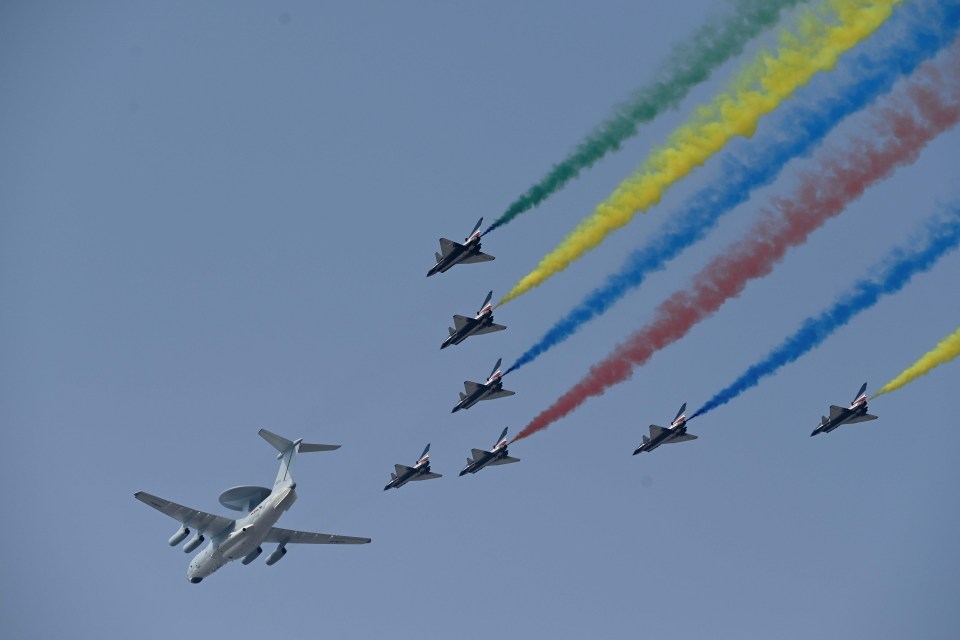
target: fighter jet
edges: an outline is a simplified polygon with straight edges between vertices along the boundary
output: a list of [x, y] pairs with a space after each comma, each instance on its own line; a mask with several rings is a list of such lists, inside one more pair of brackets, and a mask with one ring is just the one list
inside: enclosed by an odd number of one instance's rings
[[437, 263], [427, 272], [427, 277], [446, 271], [456, 264], [469, 264], [494, 260], [494, 257], [480, 251], [481, 247], [480, 239], [482, 235], [479, 230], [483, 220], [482, 216], [468, 237], [461, 244], [445, 238], [440, 238], [441, 253], [435, 253]]
[[510, 463], [519, 462], [520, 459], [509, 456], [507, 448], [507, 436], [508, 427], [504, 429], [495, 445], [491, 451], [487, 451], [478, 449], [472, 449], [472, 457], [467, 459], [467, 465], [458, 475], [463, 476], [468, 473], [474, 474], [487, 466], [501, 465]]
[[850, 424], [877, 419], [875, 415], [868, 414], [866, 390], [867, 385], [866, 381], [861, 387], [850, 406], [846, 408], [834, 405], [830, 405], [830, 413], [829, 418], [823, 415], [820, 423], [815, 430], [811, 433], [811, 437], [821, 433], [829, 433], [843, 424]]
[[490, 400], [514, 395], [515, 392], [503, 389], [502, 384], [502, 374], [499, 369], [503, 358], [497, 360], [492, 372], [485, 383], [481, 384], [465, 380], [464, 384], [466, 393], [460, 392], [460, 400], [452, 410], [452, 414], [462, 409], [468, 409], [481, 400]]
[[422, 455], [413, 467], [404, 466], [399, 464], [395, 465], [395, 473], [391, 473], [391, 480], [384, 488], [385, 491], [391, 488], [400, 488], [410, 481], [416, 481], [433, 479], [442, 477], [442, 474], [434, 473], [430, 472], [429, 454], [430, 444], [428, 443], [423, 451]]
[[683, 403], [675, 418], [668, 428], [664, 428], [656, 425], [649, 425], [650, 436], [643, 436], [643, 442], [633, 453], [634, 456], [644, 451], [648, 452], [652, 451], [662, 444], [676, 443], [696, 439], [697, 436], [687, 433], [686, 428], [687, 418], [683, 415], [687, 403]]
[[336, 450], [340, 445], [307, 444], [300, 439], [291, 441], [261, 428], [258, 434], [279, 451], [280, 468], [272, 489], [256, 486], [240, 486], [229, 489], [220, 495], [220, 503], [226, 508], [247, 513], [242, 518], [232, 519], [189, 508], [142, 491], [136, 492], [134, 497], [177, 521], [181, 525], [168, 542], [174, 547], [187, 538], [192, 527], [198, 532], [182, 548], [188, 554], [201, 545], [208, 536], [210, 540], [206, 547], [191, 560], [187, 573], [187, 580], [195, 585], [232, 560], [240, 560], [245, 566], [261, 555], [263, 543], [278, 543], [277, 548], [267, 557], [266, 564], [273, 565], [287, 553], [285, 545], [296, 543], [319, 544], [368, 544], [372, 539], [289, 530], [273, 526], [297, 498], [292, 471], [298, 453]]
[[471, 335], [481, 335], [506, 329], [506, 327], [493, 322], [492, 290], [487, 295], [480, 309], [472, 319], [458, 314], [453, 316], [455, 327], [448, 328], [449, 336], [441, 345], [441, 350], [452, 344], [457, 345]]

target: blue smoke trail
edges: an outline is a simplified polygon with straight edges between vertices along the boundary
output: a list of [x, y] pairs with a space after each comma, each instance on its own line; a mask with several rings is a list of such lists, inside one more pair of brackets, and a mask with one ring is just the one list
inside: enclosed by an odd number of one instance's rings
[[692, 419], [725, 404], [759, 383], [761, 379], [772, 374], [781, 367], [792, 362], [819, 345], [835, 331], [846, 324], [860, 313], [872, 307], [884, 296], [898, 292], [917, 274], [928, 270], [945, 254], [960, 245], [960, 201], [949, 205], [944, 214], [927, 223], [925, 237], [918, 238], [904, 246], [896, 249], [876, 268], [881, 273], [855, 283], [850, 292], [843, 296], [831, 307], [818, 316], [809, 318], [803, 322], [799, 330], [789, 337], [758, 363], [753, 365], [732, 384], [718, 393], [692, 415]]
[[746, 161], [726, 156], [719, 178], [689, 199], [682, 214], [671, 216], [664, 228], [643, 247], [633, 251], [619, 271], [608, 276], [605, 283], [590, 293], [505, 371], [505, 375], [529, 363], [575, 334], [584, 324], [604, 313], [630, 290], [640, 285], [650, 273], [663, 269], [667, 262], [707, 235], [724, 215], [748, 199], [752, 191], [771, 183], [790, 159], [809, 154], [846, 117], [862, 109], [879, 96], [887, 93], [901, 76], [907, 75], [953, 40], [960, 26], [960, 5], [954, 0], [931, 0], [902, 7], [896, 18], [882, 28], [903, 32], [892, 36], [877, 34], [881, 38], [897, 39], [895, 43], [876, 53], [863, 52], [841, 63], [842, 73], [853, 80], [834, 94], [821, 99], [814, 104], [798, 104], [785, 112], [776, 137], [750, 149], [750, 156]]

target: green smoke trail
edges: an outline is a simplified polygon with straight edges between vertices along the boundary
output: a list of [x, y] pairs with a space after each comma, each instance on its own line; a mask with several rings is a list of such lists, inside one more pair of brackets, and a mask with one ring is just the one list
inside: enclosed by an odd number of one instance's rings
[[748, 41], [777, 22], [782, 12], [806, 0], [734, 0], [734, 14], [721, 18], [715, 18], [695, 32], [689, 40], [676, 45], [656, 80], [651, 85], [639, 90], [629, 99], [617, 107], [615, 113], [597, 127], [564, 159], [555, 165], [546, 175], [512, 203], [500, 217], [484, 231], [484, 235], [541, 203], [607, 154], [620, 148], [622, 143], [636, 134], [640, 125], [650, 121], [664, 111], [676, 107], [692, 88], [707, 79], [713, 70], [740, 54]]

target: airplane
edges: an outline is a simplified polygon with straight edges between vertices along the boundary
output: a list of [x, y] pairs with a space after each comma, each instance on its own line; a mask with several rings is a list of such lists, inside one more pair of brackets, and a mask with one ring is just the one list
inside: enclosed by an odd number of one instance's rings
[[687, 434], [686, 427], [687, 420], [684, 414], [686, 407], [686, 403], [684, 403], [667, 429], [656, 425], [649, 425], [650, 436], [643, 436], [643, 442], [633, 453], [634, 456], [644, 451], [649, 452], [654, 450], [661, 445], [686, 441], [696, 439], [697, 435]]
[[395, 465], [395, 472], [391, 474], [391, 480], [384, 488], [385, 491], [391, 488], [400, 488], [410, 481], [417, 481], [433, 479], [442, 477], [442, 474], [434, 473], [430, 471], [429, 454], [430, 444], [428, 443], [416, 464], [412, 467], [399, 464]]
[[878, 419], [875, 415], [868, 414], [866, 388], [868, 383], [864, 382], [850, 406], [846, 408], [834, 405], [830, 405], [830, 413], [829, 418], [823, 415], [820, 423], [815, 430], [811, 433], [811, 437], [821, 433], [829, 433], [843, 424], [853, 424]]
[[480, 239], [482, 235], [479, 230], [483, 220], [481, 216], [470, 235], [461, 244], [442, 237], [439, 241], [442, 253], [435, 253], [437, 263], [427, 272], [427, 278], [437, 273], [443, 273], [457, 264], [468, 264], [495, 260], [494, 256], [489, 255], [480, 251], [481, 247]]
[[224, 491], [219, 498], [220, 504], [229, 509], [247, 513], [242, 518], [232, 519], [189, 508], [142, 491], [135, 492], [134, 497], [179, 522], [180, 527], [168, 541], [174, 547], [187, 538], [192, 528], [198, 532], [182, 548], [188, 554], [201, 545], [208, 536], [210, 540], [206, 547], [191, 560], [186, 577], [190, 583], [197, 584], [229, 562], [240, 559], [243, 565], [248, 565], [262, 553], [262, 544], [277, 543], [277, 548], [267, 557], [266, 564], [273, 565], [287, 553], [286, 545], [299, 543], [314, 544], [365, 544], [371, 542], [370, 538], [346, 536], [289, 530], [273, 526], [284, 512], [288, 510], [297, 498], [292, 471], [298, 453], [337, 450], [341, 445], [308, 444], [299, 439], [292, 441], [261, 428], [258, 434], [279, 451], [280, 467], [272, 489], [256, 486], [238, 486]]
[[497, 360], [492, 372], [485, 383], [481, 384], [469, 381], [464, 382], [466, 393], [460, 392], [460, 400], [451, 411], [454, 413], [462, 409], [468, 409], [481, 400], [490, 400], [514, 395], [515, 392], [502, 389], [502, 374], [499, 369], [503, 358]]
[[468, 473], [474, 474], [487, 466], [501, 465], [510, 463], [519, 462], [519, 458], [509, 456], [507, 448], [507, 436], [508, 427], [504, 429], [495, 445], [491, 451], [487, 451], [478, 449], [472, 449], [472, 457], [467, 459], [467, 465], [458, 475], [463, 476]]
[[449, 328], [449, 337], [441, 344], [441, 350], [451, 345], [457, 345], [471, 335], [481, 335], [506, 329], [506, 327], [493, 322], [492, 290], [487, 295], [480, 309], [472, 319], [458, 314], [453, 316], [455, 328]]

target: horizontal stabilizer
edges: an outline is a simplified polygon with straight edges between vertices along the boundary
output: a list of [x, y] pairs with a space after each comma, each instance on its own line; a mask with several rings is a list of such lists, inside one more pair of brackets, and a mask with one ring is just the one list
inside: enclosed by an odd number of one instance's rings
[[305, 443], [301, 443], [298, 449], [300, 453], [314, 452], [331, 451], [339, 449], [342, 445], [317, 444]]

